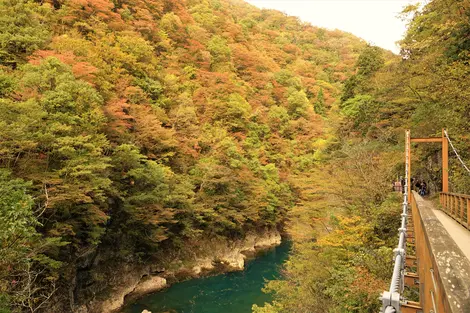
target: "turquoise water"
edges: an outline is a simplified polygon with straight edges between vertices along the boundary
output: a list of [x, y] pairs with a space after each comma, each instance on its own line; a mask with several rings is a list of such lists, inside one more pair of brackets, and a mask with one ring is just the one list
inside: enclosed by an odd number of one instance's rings
[[280, 246], [265, 252], [247, 263], [244, 271], [191, 280], [175, 284], [166, 290], [149, 295], [126, 307], [122, 313], [140, 313], [145, 309], [155, 313], [250, 313], [253, 304], [261, 305], [271, 300], [270, 296], [265, 294], [261, 290], [266, 280], [280, 277], [279, 271], [282, 264], [287, 259], [291, 242], [285, 241]]

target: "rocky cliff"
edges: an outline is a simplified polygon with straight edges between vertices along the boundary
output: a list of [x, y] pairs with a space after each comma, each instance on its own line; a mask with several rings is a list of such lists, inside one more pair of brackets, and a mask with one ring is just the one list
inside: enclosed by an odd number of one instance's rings
[[[99, 288], [93, 287], [94, 283], [90, 283], [90, 288], [84, 288], [75, 292], [77, 304], [73, 305], [73, 313], [108, 313], [117, 312], [124, 304], [145, 294], [157, 291], [167, 287], [172, 283], [183, 280], [222, 272], [243, 270], [247, 256], [253, 255], [257, 252], [277, 245], [281, 243], [281, 235], [277, 230], [263, 232], [259, 234], [247, 234], [243, 240], [225, 241], [214, 239], [208, 239], [202, 244], [206, 249], [195, 252], [192, 257], [183, 259], [174, 259], [165, 267], [160, 264], [149, 263], [145, 264], [122, 264], [120, 268], [103, 275], [107, 276], [104, 280], [108, 286]], [[93, 262], [95, 267], [99, 267], [100, 259], [104, 256], [97, 255]], [[82, 285], [87, 275], [83, 275], [77, 279], [82, 281], [74, 287]]]

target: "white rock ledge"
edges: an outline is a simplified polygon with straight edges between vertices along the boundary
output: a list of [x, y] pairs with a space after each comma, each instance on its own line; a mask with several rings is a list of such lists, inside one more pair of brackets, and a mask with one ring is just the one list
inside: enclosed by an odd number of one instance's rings
[[186, 273], [193, 277], [198, 277], [216, 269], [216, 265], [224, 265], [223, 269], [227, 271], [236, 271], [243, 270], [245, 265], [246, 254], [252, 254], [257, 251], [276, 246], [281, 243], [281, 234], [274, 230], [258, 234], [249, 234], [242, 240], [230, 242], [212, 241], [208, 241], [206, 245], [212, 249], [203, 252], [204, 255], [196, 255], [194, 260], [185, 260], [184, 266], [182, 260], [174, 260], [174, 264], [179, 264], [174, 270], [163, 270], [157, 275], [150, 274], [154, 265], [149, 265], [142, 267], [134, 267], [128, 263], [120, 270], [119, 285], [113, 286], [105, 301], [100, 301], [96, 300], [81, 306], [73, 313], [114, 313], [119, 311], [125, 303], [126, 300], [137, 298], [149, 293], [158, 291], [169, 286], [166, 277], [177, 277], [177, 273]]

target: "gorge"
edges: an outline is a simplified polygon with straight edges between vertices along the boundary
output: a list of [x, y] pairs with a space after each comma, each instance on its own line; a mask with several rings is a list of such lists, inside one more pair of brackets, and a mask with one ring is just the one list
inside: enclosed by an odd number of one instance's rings
[[[280, 233], [287, 234], [292, 245], [279, 277], [266, 282], [264, 289], [272, 301], [253, 303], [252, 313], [378, 312], [377, 297], [389, 280], [401, 199], [389, 187], [403, 172], [403, 129], [411, 129], [415, 136], [431, 137], [448, 128], [463, 159], [469, 159], [470, 65], [470, 1], [435, 0], [405, 7], [401, 17], [408, 21], [408, 31], [400, 43], [400, 55], [381, 49], [349, 33], [319, 28], [275, 10], [259, 9], [240, 0], [0, 0], [0, 312], [98, 313], [115, 311], [145, 294], [186, 279], [243, 268], [245, 257], [261, 247], [280, 243]], [[440, 180], [439, 151], [428, 145], [415, 152], [416, 171], [433, 189]], [[468, 192], [470, 179], [450, 158], [450, 184], [458, 192]], [[245, 274], [241, 272], [215, 278], [202, 278], [202, 282]]]

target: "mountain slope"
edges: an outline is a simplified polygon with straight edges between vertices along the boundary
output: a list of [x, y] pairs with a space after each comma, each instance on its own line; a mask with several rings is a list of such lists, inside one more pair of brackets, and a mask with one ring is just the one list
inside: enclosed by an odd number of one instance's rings
[[[275, 11], [257, 9], [240, 1], [106, 1], [79, 0], [43, 2], [8, 0], [0, 3], [0, 104], [0, 162], [3, 183], [13, 188], [15, 197], [1, 196], [3, 229], [8, 229], [0, 239], [4, 252], [0, 273], [0, 286], [8, 305], [47, 311], [51, 294], [60, 304], [75, 303], [72, 294], [77, 293], [77, 269], [88, 255], [106, 255], [111, 266], [157, 262], [170, 251], [192, 251], [185, 243], [200, 238], [241, 238], [248, 232], [282, 227], [288, 210], [295, 206], [302, 174], [321, 160], [325, 141], [322, 137], [325, 117], [340, 95], [343, 81], [352, 74], [359, 52], [366, 44], [348, 33], [317, 28]], [[86, 271], [93, 273], [79, 284], [101, 286], [93, 292], [104, 292], [110, 283], [86, 264]], [[11, 203], [21, 208], [19, 215], [11, 216]], [[31, 293], [23, 293], [32, 285], [42, 287]], [[22, 278], [32, 273], [38, 278], [32, 282]]]
[[[345, 81], [338, 114], [343, 118], [331, 119], [332, 132], [338, 139], [338, 143], [328, 151], [328, 159], [319, 170], [313, 171], [310, 186], [317, 186], [310, 195], [320, 199], [310, 205], [330, 214], [322, 218], [317, 218], [315, 233], [296, 240], [295, 249], [285, 267], [286, 279], [269, 282], [265, 288], [274, 294], [274, 302], [254, 309], [256, 313], [313, 312], [376, 312], [380, 309], [379, 294], [388, 288], [391, 276], [392, 247], [396, 246], [400, 209], [400, 195], [392, 195], [390, 183], [403, 175], [404, 130], [410, 129], [413, 137], [441, 137], [442, 127], [447, 129], [451, 139], [465, 162], [469, 163], [469, 69], [470, 46], [469, 33], [470, 1], [457, 1], [433, 0], [422, 6], [410, 6], [404, 9], [403, 16], [409, 21], [407, 33], [401, 42], [401, 56], [386, 57], [377, 47], [366, 47], [358, 58], [356, 72]], [[412, 144], [412, 177], [427, 182], [430, 199], [436, 197], [442, 185], [441, 146], [433, 144]], [[449, 187], [451, 192], [469, 194], [470, 177], [456, 156], [450, 151]], [[406, 286], [404, 296], [410, 300], [418, 300], [420, 291]], [[298, 215], [308, 216], [305, 209]]]

